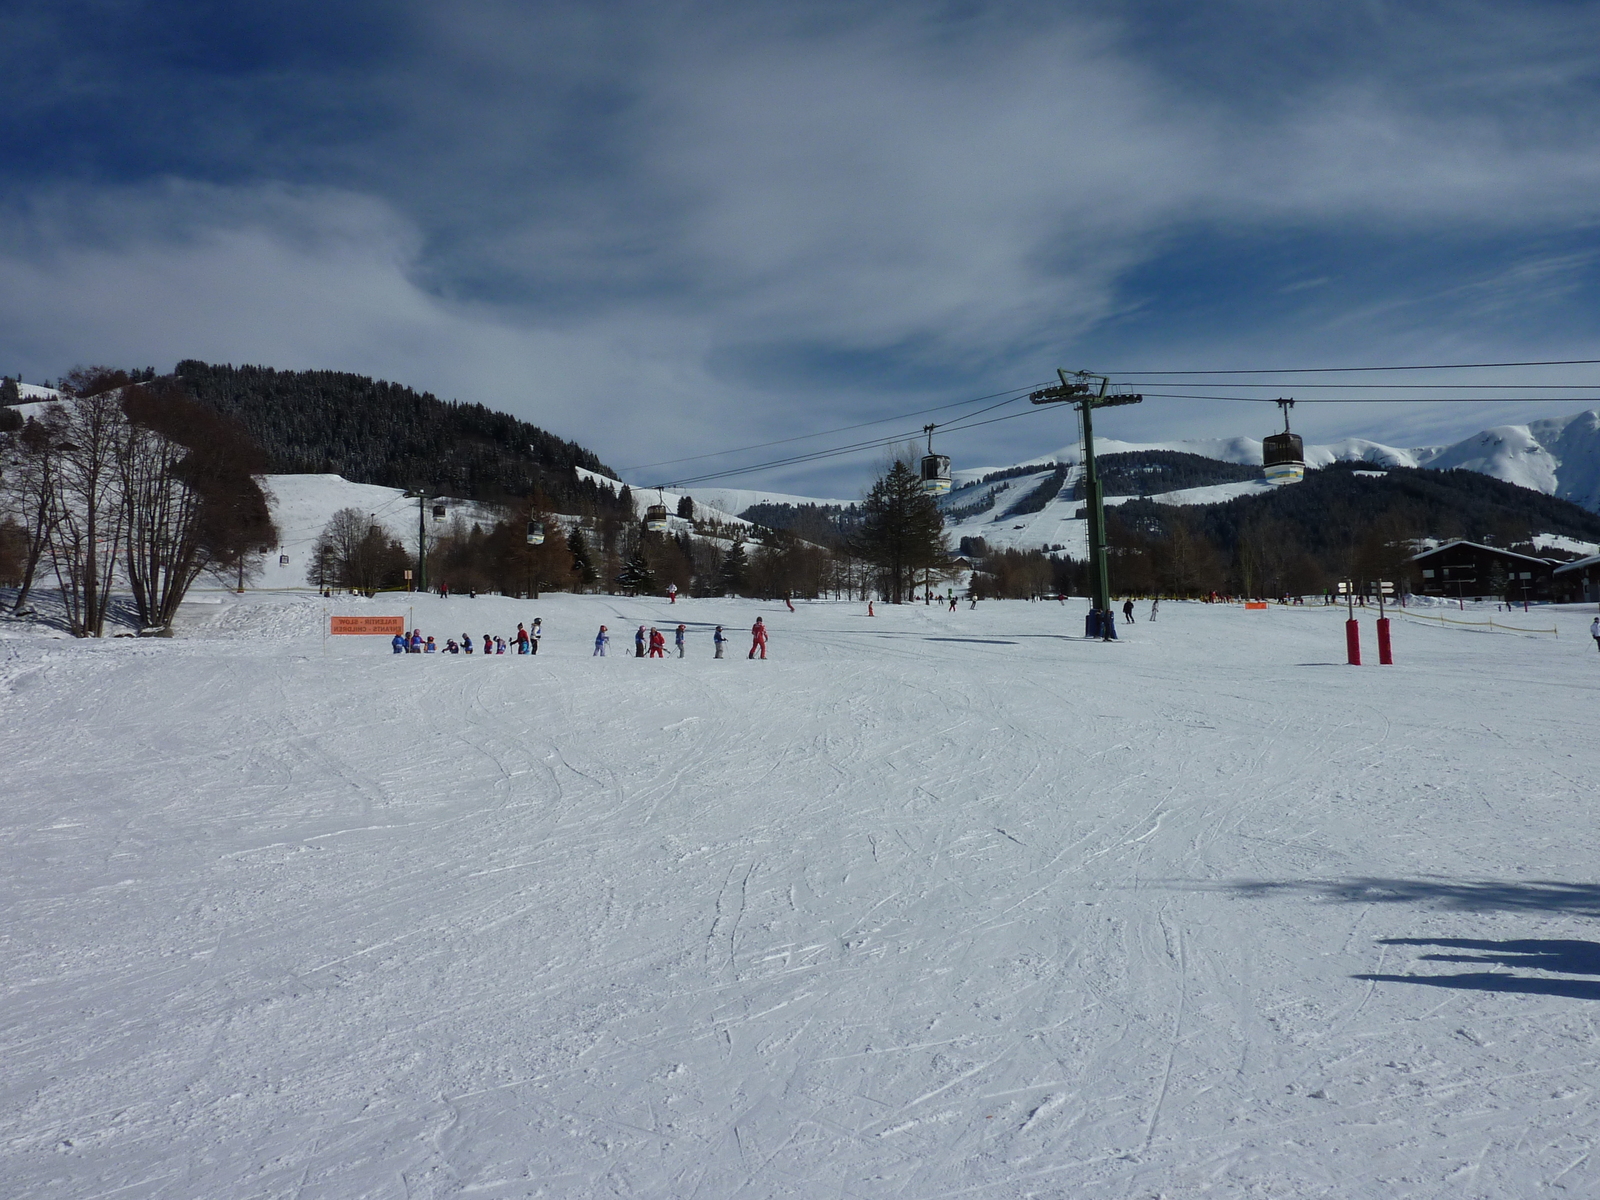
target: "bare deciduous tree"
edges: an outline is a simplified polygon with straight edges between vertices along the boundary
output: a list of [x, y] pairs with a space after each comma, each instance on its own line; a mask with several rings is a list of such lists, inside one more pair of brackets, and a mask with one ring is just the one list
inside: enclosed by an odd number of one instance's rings
[[14, 517], [22, 537], [17, 574], [20, 589], [13, 605], [13, 612], [21, 612], [26, 606], [39, 565], [47, 551], [56, 511], [55, 494], [58, 487], [58, 458], [65, 416], [60, 405], [51, 405], [38, 416], [29, 418], [19, 431], [6, 436], [7, 469], [0, 490], [5, 507]]
[[62, 405], [64, 419], [56, 455], [58, 484], [51, 498], [49, 549], [72, 634], [82, 637], [102, 637], [117, 560], [126, 527], [126, 509], [121, 496], [118, 462], [128, 424], [123, 412], [120, 390], [126, 376], [96, 369], [74, 371], [63, 383], [69, 397]]

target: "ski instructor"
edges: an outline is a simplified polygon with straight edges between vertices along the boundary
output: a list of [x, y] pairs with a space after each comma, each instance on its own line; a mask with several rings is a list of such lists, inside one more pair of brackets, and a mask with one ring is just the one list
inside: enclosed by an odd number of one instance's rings
[[762, 618], [758, 616], [752, 628], [752, 645], [747, 658], [756, 659], [758, 649], [761, 660], [765, 660], [767, 656], [766, 649], [768, 638], [767, 629]]

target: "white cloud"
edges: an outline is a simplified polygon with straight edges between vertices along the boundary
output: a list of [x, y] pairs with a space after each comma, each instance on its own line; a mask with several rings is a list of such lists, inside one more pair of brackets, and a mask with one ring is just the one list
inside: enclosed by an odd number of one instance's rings
[[[1286, 331], [1267, 299], [1249, 324], [1182, 341], [1144, 320], [1122, 281], [1180, 239], [1286, 230], [1378, 240], [1403, 235], [1531, 239], [1600, 220], [1600, 161], [1592, 132], [1594, 109], [1570, 63], [1527, 32], [1500, 57], [1485, 52], [1500, 26], [1482, 12], [1458, 22], [1410, 20], [1395, 40], [1430, 50], [1422, 59], [1333, 44], [1314, 78], [1242, 98], [1163, 60], [1106, 17], [1048, 8], [1027, 21], [972, 20], [959, 32], [919, 11], [738, 16], [679, 6], [617, 25], [573, 9], [550, 21], [528, 9], [477, 5], [429, 8], [433, 40], [415, 62], [387, 64], [371, 83], [399, 116], [351, 148], [341, 186], [298, 183], [292, 144], [275, 147], [276, 181], [224, 187], [174, 180], [93, 191], [40, 187], [0, 222], [0, 325], [9, 368], [33, 377], [88, 360], [163, 365], [181, 356], [361, 371], [518, 412], [624, 466], [918, 406], [921, 397], [867, 376], [828, 390], [760, 368], [763, 352], [882, 355], [911, 373], [961, 372], [999, 387], [1030, 382], [1063, 353], [1084, 354], [1112, 327], [1118, 344], [1170, 362], [1330, 361], [1400, 356], [1516, 357], [1527, 336], [1492, 328], [1507, 309], [1577, 292], [1590, 258], [1584, 251], [1531, 249], [1510, 266], [1394, 280], [1355, 301], [1320, 266], [1263, 282], [1262, 293], [1307, 304], [1301, 326]], [[1180, 432], [1237, 432], [1250, 416], [1155, 411], [1123, 419], [1188, 423]], [[1024, 420], [970, 436], [975, 452], [999, 462], [1032, 435]], [[324, 178], [338, 149], [315, 155]]]

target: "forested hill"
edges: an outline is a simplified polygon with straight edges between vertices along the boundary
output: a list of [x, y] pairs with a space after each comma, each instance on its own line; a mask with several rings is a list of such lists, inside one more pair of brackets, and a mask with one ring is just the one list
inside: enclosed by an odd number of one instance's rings
[[422, 487], [436, 493], [489, 502], [524, 497], [540, 489], [559, 511], [576, 511], [585, 504], [605, 508], [615, 502], [591, 485], [577, 482], [574, 466], [615, 476], [592, 452], [523, 421], [480, 404], [446, 401], [404, 386], [349, 373], [329, 371], [280, 371], [269, 367], [216, 365], [185, 359], [174, 371], [196, 400], [239, 421], [268, 452], [273, 473], [335, 473], [357, 482], [404, 488]]
[[1175, 508], [1137, 499], [1115, 508], [1113, 520], [1123, 529], [1148, 534], [1166, 533], [1174, 522], [1182, 523], [1224, 550], [1233, 551], [1242, 540], [1255, 535], [1290, 546], [1332, 566], [1350, 545], [1374, 534], [1390, 539], [1432, 538], [1442, 540], [1461, 538], [1499, 546], [1525, 545], [1534, 534], [1557, 534], [1588, 542], [1600, 541], [1600, 516], [1568, 501], [1470, 471], [1391, 468], [1377, 472], [1360, 463], [1338, 463], [1307, 473], [1303, 482], [1223, 503]]

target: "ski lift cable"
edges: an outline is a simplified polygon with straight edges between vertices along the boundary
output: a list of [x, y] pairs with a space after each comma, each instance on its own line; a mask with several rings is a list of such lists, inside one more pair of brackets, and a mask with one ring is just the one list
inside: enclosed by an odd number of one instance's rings
[[[1011, 403], [1044, 384], [1037, 383], [1021, 388], [1015, 388], [970, 399], [894, 415], [879, 419], [782, 439], [683, 458], [621, 468], [625, 472], [645, 470], [667, 465], [696, 461], [822, 437], [978, 403], [998, 397], [1007, 397], [990, 409]], [[959, 421], [965, 417], [952, 418]], [[967, 416], [979, 415], [970, 412]]]
[[[1291, 383], [1220, 380], [1208, 382], [1211, 387], [1278, 389], [1292, 387], [1298, 390], [1313, 389], [1351, 389], [1434, 390], [1506, 390], [1513, 391], [1558, 390], [1562, 391], [1592, 389], [1592, 384], [1507, 384], [1437, 383], [1310, 383], [1295, 381]], [[1176, 381], [1155, 381], [1154, 386], [1199, 386]]]
[[[1399, 397], [1367, 396], [1352, 397], [1307, 398], [1298, 402], [1308, 404], [1354, 404], [1371, 403], [1394, 404], [1459, 403], [1536, 403], [1547, 404], [1561, 402], [1588, 403], [1600, 403], [1600, 397], [1578, 396], [1451, 396]], [[1184, 393], [1166, 393], [1142, 392], [1146, 398], [1157, 398], [1265, 403], [1276, 403], [1275, 399], [1262, 396], [1237, 396]]]
[[1528, 361], [1394, 365], [1390, 366], [1356, 366], [1305, 368], [1216, 369], [1193, 369], [1122, 371], [1102, 371], [1097, 374], [1116, 376], [1207, 375], [1240, 375], [1346, 373], [1396, 371], [1444, 370], [1581, 365], [1600, 365], [1600, 359], [1584, 360], [1532, 360]]
[[[766, 462], [711, 472], [702, 475], [670, 481], [660, 486], [676, 488], [717, 479], [733, 477], [758, 471], [828, 459], [894, 445], [920, 435], [924, 430], [916, 429], [866, 441]], [[941, 427], [944, 432], [954, 433], [1045, 411], [1040, 408], [1030, 408], [1023, 411], [981, 421], [969, 421], [969, 417], [980, 415], [974, 413]]]

